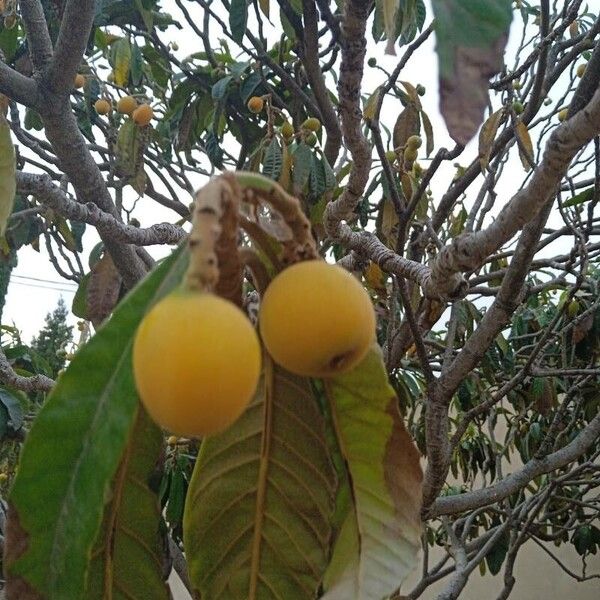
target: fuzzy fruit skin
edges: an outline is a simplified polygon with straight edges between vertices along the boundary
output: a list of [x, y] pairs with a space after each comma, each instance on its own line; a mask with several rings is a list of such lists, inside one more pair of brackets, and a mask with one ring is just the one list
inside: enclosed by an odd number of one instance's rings
[[581, 64], [579, 65], [578, 66], [576, 72], [577, 77], [582, 78], [586, 70], [586, 64]]
[[558, 116], [558, 120], [561, 122], [565, 121], [567, 119], [568, 113], [568, 108], [566, 108], [559, 111]]
[[111, 110], [111, 104], [105, 99], [98, 99], [95, 103], [95, 108], [96, 112], [100, 115], [108, 115]]
[[259, 113], [263, 110], [264, 106], [264, 101], [261, 97], [253, 96], [248, 100], [247, 107], [249, 111], [255, 114]]
[[152, 418], [162, 427], [179, 436], [191, 437], [212, 435], [224, 430], [238, 418], [250, 402], [257, 387], [261, 368], [261, 348], [255, 329], [242, 311], [228, 301], [209, 293], [176, 291], [157, 303], [143, 319], [136, 333], [133, 348], [133, 373], [141, 400]]
[[303, 122], [302, 126], [303, 128], [313, 132], [317, 132], [319, 131], [321, 127], [321, 123], [319, 119], [314, 117], [310, 117]]
[[282, 134], [284, 138], [291, 138], [294, 134], [295, 133], [293, 125], [287, 121], [286, 121], [282, 124], [281, 129], [281, 134]]
[[422, 144], [422, 139], [420, 136], [416, 135], [411, 135], [408, 139], [406, 143], [407, 147], [411, 149], [416, 150], [420, 148]]
[[318, 259], [295, 264], [286, 269], [273, 280], [267, 289], [262, 300], [259, 313], [259, 328], [265, 346], [274, 360], [289, 371], [304, 376], [319, 378], [327, 378], [350, 370], [364, 358], [375, 338], [376, 319], [369, 296], [359, 281], [346, 270]]
[[117, 104], [117, 111], [120, 113], [130, 115], [137, 107], [137, 101], [131, 96], [125, 96], [120, 98]]
[[75, 77], [73, 85], [77, 89], [83, 88], [85, 84], [85, 79], [84, 75], [78, 73]]
[[153, 110], [151, 106], [147, 104], [141, 104], [134, 110], [132, 114], [132, 118], [137, 125], [141, 126], [145, 126], [149, 124], [152, 119], [154, 115]]

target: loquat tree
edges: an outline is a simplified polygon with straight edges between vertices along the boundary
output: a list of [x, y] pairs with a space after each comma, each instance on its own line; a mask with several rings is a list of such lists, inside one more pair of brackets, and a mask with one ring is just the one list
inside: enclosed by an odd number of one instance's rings
[[[0, 249], [9, 265], [27, 245], [39, 250], [39, 265], [78, 285], [71, 311], [84, 322], [78, 349], [65, 371], [55, 376], [22, 369], [1, 352], [0, 381], [9, 393], [50, 392], [39, 412], [21, 424], [25, 440], [17, 463], [0, 487], [7, 495], [4, 547], [5, 595], [11, 599], [171, 598], [174, 571], [194, 599], [456, 600], [482, 571], [493, 574], [493, 597], [506, 600], [519, 586], [514, 567], [523, 547], [540, 547], [574, 583], [593, 579], [586, 562], [599, 548], [600, 367], [600, 18], [580, 0], [335, 0], [0, 0]], [[582, 558], [578, 573], [564, 565], [554, 546], [569, 547]]]

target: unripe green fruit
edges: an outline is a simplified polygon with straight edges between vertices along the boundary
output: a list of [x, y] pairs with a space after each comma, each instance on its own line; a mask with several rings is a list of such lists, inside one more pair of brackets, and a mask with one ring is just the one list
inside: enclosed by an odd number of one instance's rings
[[397, 159], [397, 155], [395, 151], [391, 150], [387, 151], [386, 151], [385, 155], [386, 159], [390, 162], [395, 162]]
[[417, 94], [420, 96], [424, 96], [426, 92], [426, 88], [422, 84], [418, 84], [416, 87]]
[[411, 163], [417, 160], [418, 155], [418, 151], [415, 149], [410, 148], [406, 148], [404, 152], [404, 158], [405, 162]]
[[292, 124], [287, 121], [285, 121], [281, 127], [281, 133], [285, 139], [290, 138], [295, 134]]
[[522, 87], [521, 81], [515, 80], [512, 82], [512, 86], [514, 90], [520, 90]]
[[305, 143], [310, 146], [313, 147], [315, 146], [318, 140], [318, 139], [315, 133], [311, 132], [305, 139]]
[[374, 57], [370, 57], [367, 62], [368, 66], [373, 68], [374, 67], [377, 65], [377, 59]]
[[416, 150], [421, 147], [422, 143], [422, 140], [420, 136], [416, 135], [413, 135], [408, 138], [407, 143], [407, 147], [411, 149]]
[[314, 117], [309, 117], [311, 118], [306, 119], [302, 125], [302, 128], [315, 132], [319, 131], [321, 127], [321, 123], [319, 119]]
[[522, 103], [518, 101], [514, 101], [512, 107], [514, 111], [517, 115], [522, 114], [524, 110], [524, 107]]
[[558, 116], [558, 120], [561, 122], [565, 121], [567, 119], [568, 113], [568, 108], [566, 108], [559, 111]]

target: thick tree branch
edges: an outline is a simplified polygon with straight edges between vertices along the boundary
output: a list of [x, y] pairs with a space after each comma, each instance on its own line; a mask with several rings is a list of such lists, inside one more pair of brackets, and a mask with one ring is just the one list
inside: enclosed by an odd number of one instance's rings
[[31, 60], [34, 66], [37, 71], [43, 71], [50, 61], [53, 55], [53, 49], [42, 5], [40, 0], [20, 0], [21, 15], [24, 22], [28, 45]]
[[449, 282], [456, 273], [478, 269], [487, 258], [513, 237], [522, 226], [533, 218], [550, 198], [554, 195], [572, 160], [579, 150], [593, 139], [600, 131], [600, 91], [597, 91], [589, 105], [560, 126], [550, 136], [542, 162], [533, 174], [528, 185], [518, 192], [502, 210], [496, 219], [487, 229], [459, 236], [441, 250], [432, 265], [432, 286], [440, 291], [440, 295], [456, 295], [456, 291], [449, 287]]
[[88, 41], [93, 21], [95, 9], [95, 0], [68, 0], [64, 10], [53, 59], [49, 67], [45, 83], [52, 92], [59, 94], [71, 89], [75, 75], [76, 75]]
[[0, 60], [0, 94], [3, 94], [16, 101], [28, 107], [32, 107], [36, 105], [38, 100], [38, 87], [36, 82], [32, 79], [21, 74], [10, 67]]
[[303, 54], [303, 61], [307, 77], [319, 106], [327, 136], [324, 152], [327, 159], [331, 166], [334, 166], [340, 149], [342, 136], [337, 116], [325, 83], [319, 60], [319, 42], [317, 13], [314, 0], [303, 0], [305, 31]]
[[349, 227], [343, 227], [343, 221], [350, 218], [368, 182], [371, 162], [371, 147], [362, 130], [361, 85], [363, 75], [366, 46], [365, 32], [367, 19], [372, 6], [372, 1], [347, 0], [342, 28], [341, 44], [342, 48], [342, 57], [338, 87], [340, 110], [344, 140], [352, 156], [353, 163], [348, 182], [341, 196], [327, 205], [323, 223], [328, 235], [346, 245], [350, 231]]
[[186, 232], [180, 227], [167, 223], [160, 223], [147, 228], [140, 228], [125, 224], [110, 214], [102, 211], [93, 203], [82, 204], [72, 200], [58, 187], [54, 185], [49, 175], [42, 175], [17, 172], [17, 190], [22, 193], [32, 195], [41, 203], [68, 218], [77, 221], [86, 223], [95, 227], [104, 239], [142, 246], [160, 244], [176, 244], [186, 236]]

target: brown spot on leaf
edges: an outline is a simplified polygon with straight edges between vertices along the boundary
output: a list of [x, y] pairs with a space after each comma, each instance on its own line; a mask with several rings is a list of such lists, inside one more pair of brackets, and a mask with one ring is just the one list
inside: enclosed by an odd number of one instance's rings
[[399, 412], [397, 399], [394, 395], [388, 406], [387, 413], [392, 417], [393, 423], [392, 432], [387, 444], [384, 461], [384, 475], [387, 487], [393, 500], [399, 520], [399, 524], [403, 529], [408, 526], [412, 531], [402, 531], [405, 535], [415, 543], [419, 543], [417, 533], [422, 525], [420, 515], [422, 500], [422, 485], [423, 475], [420, 463], [420, 455], [402, 420]]
[[6, 579], [5, 591], [7, 600], [44, 600], [44, 596], [40, 595], [22, 576], [11, 574], [11, 567], [26, 551], [28, 547], [28, 535], [21, 525], [18, 513], [13, 505], [9, 503], [8, 514], [5, 533], [4, 555], [3, 559]]
[[455, 142], [464, 145], [474, 136], [483, 120], [484, 110], [488, 103], [488, 93], [489, 79], [502, 69], [503, 62], [503, 54], [507, 39], [507, 35], [502, 35], [491, 47], [485, 48], [457, 46], [455, 50], [453, 63], [454, 71], [450, 78], [440, 77], [440, 109], [445, 120], [450, 135]]

